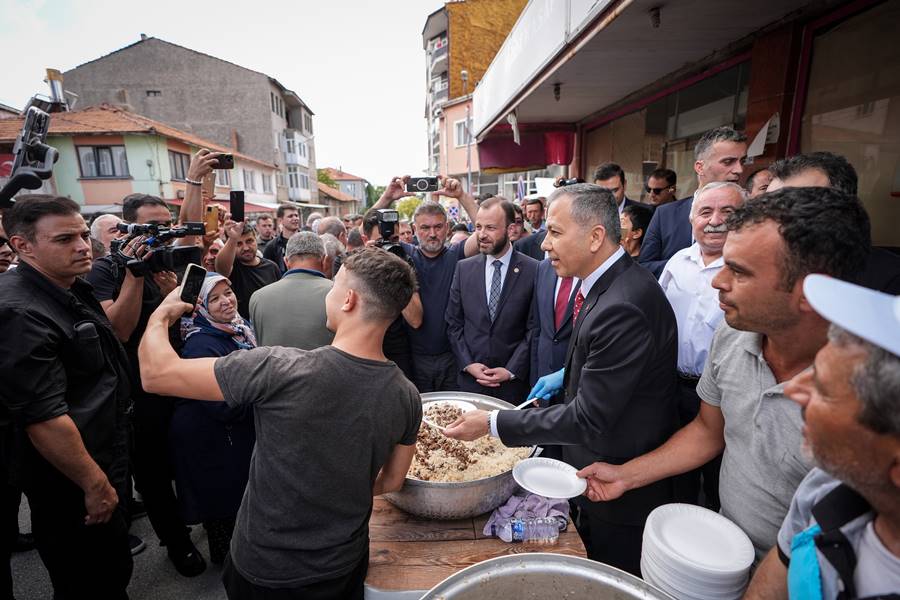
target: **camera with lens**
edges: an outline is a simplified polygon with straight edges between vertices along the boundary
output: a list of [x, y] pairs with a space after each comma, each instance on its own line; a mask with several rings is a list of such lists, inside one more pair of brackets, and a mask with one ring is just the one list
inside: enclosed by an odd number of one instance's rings
[[432, 192], [438, 190], [438, 177], [412, 177], [407, 180], [406, 185], [406, 191], [415, 193], [420, 192]]
[[391, 209], [377, 209], [377, 224], [382, 238], [376, 242], [377, 246], [409, 262], [409, 259], [401, 244], [393, 239], [396, 234], [399, 221], [399, 215], [398, 211]]
[[[167, 227], [152, 223], [144, 224], [121, 223], [116, 226], [118, 230], [129, 235], [125, 238], [111, 242], [111, 256], [126, 267], [137, 277], [164, 271], [180, 272], [190, 263], [199, 264], [202, 260], [202, 249], [197, 246], [170, 247], [165, 245], [169, 240], [190, 236], [201, 236], [205, 234], [205, 224], [197, 222], [189, 222], [180, 227]], [[125, 255], [122, 250], [126, 245], [139, 236], [147, 236], [144, 245], [148, 248], [149, 256], [136, 258]]]

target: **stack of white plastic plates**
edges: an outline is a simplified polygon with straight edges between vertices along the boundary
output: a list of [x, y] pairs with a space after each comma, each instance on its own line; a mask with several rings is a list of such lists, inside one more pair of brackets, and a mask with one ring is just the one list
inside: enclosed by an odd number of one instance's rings
[[657, 508], [648, 516], [643, 535], [641, 570], [645, 581], [667, 592], [680, 600], [720, 600], [741, 598], [748, 583], [749, 571], [754, 559], [754, 551], [751, 541], [743, 531], [727, 518], [705, 508], [686, 504], [669, 504]]

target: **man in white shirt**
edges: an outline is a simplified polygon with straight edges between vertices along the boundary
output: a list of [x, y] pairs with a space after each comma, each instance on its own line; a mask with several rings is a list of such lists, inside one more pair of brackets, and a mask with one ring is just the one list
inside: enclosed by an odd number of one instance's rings
[[[660, 277], [660, 283], [674, 311], [678, 327], [678, 386], [680, 427], [685, 426], [696, 417], [701, 405], [696, 390], [716, 329], [723, 319], [724, 314], [718, 303], [718, 292], [712, 285], [712, 280], [723, 267], [723, 250], [727, 234], [726, 220], [747, 197], [746, 191], [737, 184], [729, 182], [713, 182], [704, 186], [695, 194], [689, 217], [695, 242], [689, 247], [678, 251], [667, 263]], [[717, 457], [704, 466], [676, 478], [676, 494], [679, 501], [697, 504], [701, 471], [704, 477], [705, 504], [712, 510], [719, 510], [718, 489], [718, 472], [721, 458]]]

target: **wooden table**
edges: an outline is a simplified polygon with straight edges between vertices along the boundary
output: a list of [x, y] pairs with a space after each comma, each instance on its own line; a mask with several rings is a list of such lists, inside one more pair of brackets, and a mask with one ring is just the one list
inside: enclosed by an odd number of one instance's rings
[[540, 545], [504, 542], [498, 538], [484, 536], [482, 530], [490, 514], [471, 519], [444, 521], [422, 519], [408, 514], [381, 498], [375, 498], [369, 527], [370, 541], [370, 560], [366, 585], [383, 590], [427, 590], [446, 578], [464, 568], [485, 560], [505, 555], [527, 552], [550, 552], [582, 557], [586, 556], [585, 549], [571, 521], [566, 531], [561, 533], [557, 545]]

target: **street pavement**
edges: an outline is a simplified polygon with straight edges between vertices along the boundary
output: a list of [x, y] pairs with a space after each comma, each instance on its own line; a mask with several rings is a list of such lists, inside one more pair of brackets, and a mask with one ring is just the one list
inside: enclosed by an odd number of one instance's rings
[[[128, 592], [131, 600], [161, 600], [189, 598], [193, 600], [226, 600], [221, 581], [222, 568], [209, 563], [206, 533], [200, 525], [192, 527], [192, 540], [207, 561], [207, 570], [195, 578], [186, 578], [178, 574], [169, 560], [164, 547], [161, 547], [146, 516], [138, 519], [132, 524], [131, 532], [144, 540], [147, 546], [145, 550], [134, 557], [134, 569]], [[47, 572], [36, 550], [30, 552], [14, 554], [11, 561], [15, 595], [16, 600], [51, 600], [52, 588]], [[27, 500], [23, 497], [20, 513], [20, 530], [26, 532], [31, 530]]]

